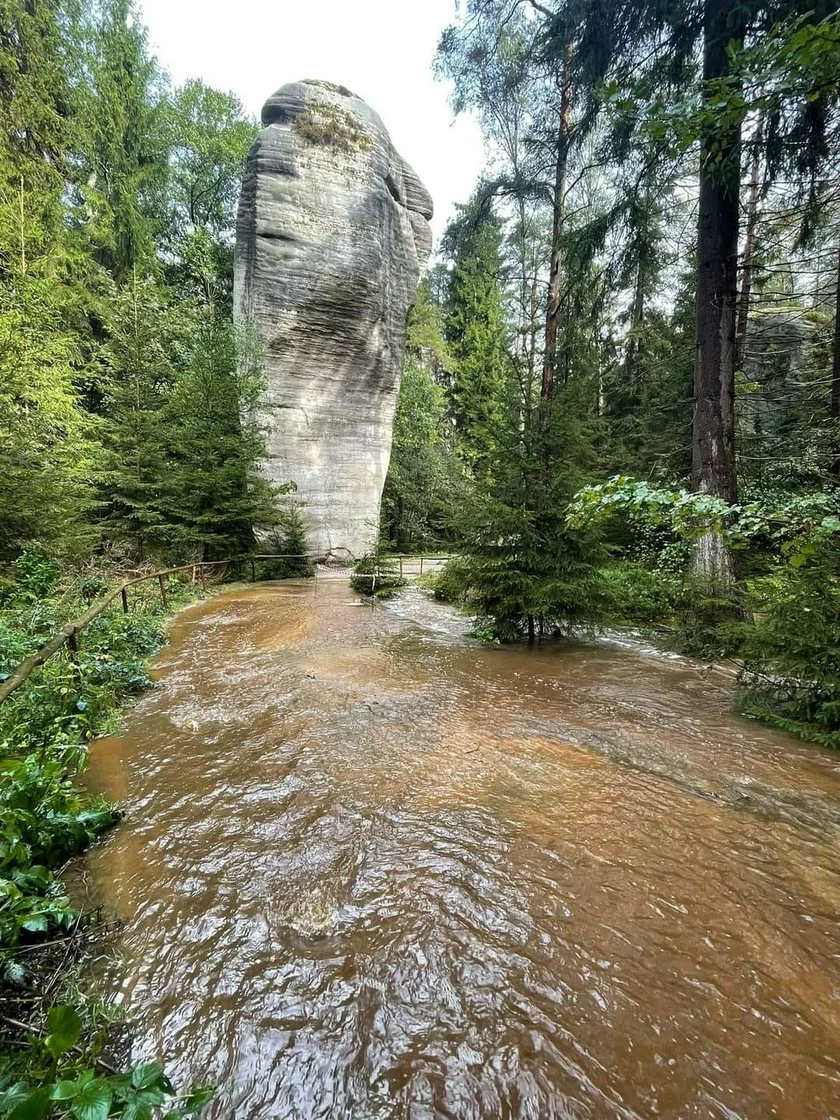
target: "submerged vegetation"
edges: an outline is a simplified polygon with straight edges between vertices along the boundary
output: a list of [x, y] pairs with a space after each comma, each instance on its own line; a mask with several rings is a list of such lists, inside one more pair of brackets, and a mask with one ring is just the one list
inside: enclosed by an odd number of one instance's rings
[[406, 586], [407, 581], [400, 573], [396, 561], [386, 553], [378, 551], [361, 558], [355, 565], [350, 580], [351, 588], [361, 594], [376, 599], [390, 599], [397, 591]]

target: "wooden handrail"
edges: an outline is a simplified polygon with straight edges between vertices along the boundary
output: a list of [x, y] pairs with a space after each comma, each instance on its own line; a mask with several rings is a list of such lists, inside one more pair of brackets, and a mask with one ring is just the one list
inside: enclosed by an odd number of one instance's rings
[[[121, 597], [124, 613], [128, 611], [127, 589], [132, 586], [150, 580], [157, 579], [160, 585], [162, 599], [166, 605], [165, 576], [186, 571], [200, 572], [204, 585], [203, 572], [205, 568], [229, 564], [242, 561], [274, 560], [288, 558], [309, 558], [325, 555], [322, 551], [288, 554], [246, 554], [235, 557], [211, 561], [199, 561], [148, 573], [124, 580], [83, 614], [67, 623], [46, 643], [26, 659], [9, 678], [0, 684], [0, 705], [11, 696], [28, 678], [34, 670], [48, 660], [68, 644], [75, 654], [76, 636], [98, 617], [116, 598]], [[426, 559], [446, 559], [446, 557], [428, 557]]]
[[167, 575], [230, 563], [230, 560], [196, 562], [149, 573], [125, 580], [91, 607], [82, 615], [65, 624], [54, 636], [21, 664], [12, 676], [0, 685], [0, 703], [2, 703], [27, 680], [33, 670], [46, 662], [66, 644], [74, 640], [76, 635], [102, 614], [107, 607], [118, 597], [122, 597], [124, 610], [128, 610], [126, 592], [129, 587], [156, 578], [161, 582]]

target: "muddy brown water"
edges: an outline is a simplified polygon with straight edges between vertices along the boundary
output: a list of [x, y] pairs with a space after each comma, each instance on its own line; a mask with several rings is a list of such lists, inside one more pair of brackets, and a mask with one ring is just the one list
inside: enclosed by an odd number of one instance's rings
[[95, 745], [88, 781], [125, 804], [127, 819], [87, 860], [94, 891], [125, 924], [114, 963], [100, 982], [126, 1002], [135, 1030], [135, 1059], [159, 1057], [179, 1083], [212, 1081], [220, 1086], [213, 1118], [367, 1118], [840, 1117], [840, 756], [763, 728], [732, 713], [730, 677], [623, 641], [489, 649], [466, 636], [464, 621], [414, 588], [388, 607], [363, 607], [343, 583], [319, 581], [318, 587], [280, 583], [230, 590], [181, 614], [156, 667], [161, 684], [128, 715], [123, 733]]

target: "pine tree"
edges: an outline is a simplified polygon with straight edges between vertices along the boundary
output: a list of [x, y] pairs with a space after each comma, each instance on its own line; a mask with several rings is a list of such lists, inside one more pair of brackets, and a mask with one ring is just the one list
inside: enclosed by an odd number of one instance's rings
[[129, 283], [136, 269], [143, 275], [154, 264], [156, 240], [164, 225], [165, 192], [168, 170], [162, 75], [148, 50], [146, 31], [136, 13], [133, 0], [100, 0], [79, 30], [85, 41], [84, 80], [78, 84], [75, 96], [81, 150], [74, 179], [80, 205], [77, 214], [94, 259], [119, 283]]
[[264, 433], [258, 420], [257, 405], [262, 386], [258, 351], [249, 337], [236, 332], [228, 317], [212, 307], [202, 308], [192, 331], [192, 348], [189, 360], [178, 372], [163, 414], [167, 442], [164, 485], [159, 506], [165, 522], [165, 533], [171, 548], [183, 553], [199, 551], [204, 559], [246, 552], [253, 548], [253, 528], [267, 528], [277, 521], [276, 499], [282, 488], [275, 487], [259, 474], [256, 464], [264, 452]]
[[152, 278], [138, 278], [136, 270], [128, 283], [102, 304], [107, 339], [100, 352], [104, 418], [102, 426], [105, 449], [99, 474], [100, 508], [105, 532], [111, 540], [145, 558], [150, 550], [161, 552], [170, 541], [164, 489], [171, 475], [168, 459], [171, 418], [167, 408], [176, 377], [176, 345], [191, 325], [181, 313], [170, 305], [166, 292]]
[[501, 225], [486, 202], [479, 197], [463, 208], [459, 216], [447, 229], [442, 245], [453, 261], [444, 307], [444, 333], [452, 368], [450, 391], [454, 421], [458, 431], [460, 451], [477, 474], [491, 471], [500, 450], [495, 440], [509, 388], [511, 366], [506, 345], [506, 328], [502, 295], [503, 275]]
[[383, 534], [394, 548], [404, 551], [435, 547], [450, 537], [453, 512], [464, 492], [466, 480], [464, 467], [455, 450], [457, 436], [450, 421], [445, 386], [449, 382], [452, 360], [442, 337], [442, 310], [431, 298], [428, 285], [424, 280], [419, 288], [417, 301], [408, 319], [406, 357], [394, 423], [391, 459], [383, 493], [381, 520]]

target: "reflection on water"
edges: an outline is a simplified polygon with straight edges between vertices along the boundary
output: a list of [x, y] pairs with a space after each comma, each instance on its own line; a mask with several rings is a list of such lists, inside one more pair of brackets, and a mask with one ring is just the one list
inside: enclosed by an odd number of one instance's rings
[[415, 590], [387, 608], [362, 608], [343, 584], [320, 582], [317, 589], [286, 584], [229, 591], [180, 615], [158, 667], [162, 685], [130, 714], [124, 734], [97, 744], [88, 776], [95, 787], [124, 799], [128, 819], [88, 859], [99, 895], [127, 923], [111, 985], [121, 989], [137, 1028], [136, 1058], [162, 1058], [180, 1083], [198, 1079], [221, 1085], [215, 1118], [383, 1118], [840, 1117], [840, 757], [759, 727], [730, 713], [731, 680], [685, 662], [611, 644], [489, 649], [464, 636], [465, 623]]

